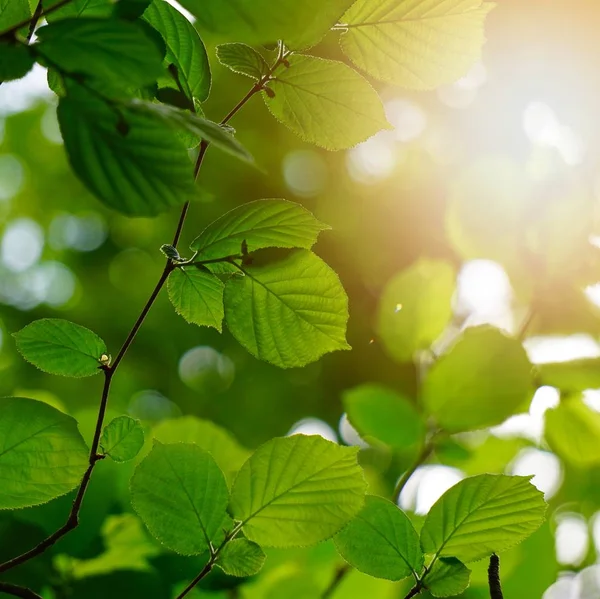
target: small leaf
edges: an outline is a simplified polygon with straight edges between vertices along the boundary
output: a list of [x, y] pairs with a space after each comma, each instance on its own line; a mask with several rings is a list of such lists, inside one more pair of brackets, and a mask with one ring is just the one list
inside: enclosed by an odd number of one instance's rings
[[355, 568], [371, 576], [396, 581], [401, 580], [411, 575], [418, 576], [423, 568], [424, 556], [419, 544], [419, 537], [408, 517], [393, 503], [380, 497], [367, 495], [364, 509], [334, 538], [336, 547], [344, 559]]
[[246, 539], [234, 539], [228, 542], [219, 555], [217, 564], [227, 575], [238, 577], [246, 577], [251, 576], [257, 573], [262, 569], [266, 556], [259, 545]]
[[421, 416], [410, 401], [401, 395], [387, 388], [373, 384], [365, 384], [345, 392], [343, 396], [343, 404], [351, 424], [363, 438], [374, 437], [396, 449], [402, 450], [410, 448], [423, 442], [425, 434], [425, 425]]
[[88, 329], [63, 319], [42, 319], [33, 322], [14, 334], [18, 350], [25, 359], [41, 370], [50, 374], [75, 377], [84, 377], [99, 373], [100, 359], [107, 351], [105, 344], [97, 335]]
[[263, 96], [268, 107], [275, 117], [303, 140], [330, 150], [348, 149], [367, 139], [382, 129], [391, 128], [385, 117], [383, 106], [376, 92], [364, 78], [344, 63], [301, 55], [291, 55], [289, 59], [290, 68], [276, 72], [270, 85], [275, 97]]
[[127, 416], [121, 416], [112, 420], [104, 429], [100, 441], [100, 446], [104, 454], [110, 456], [115, 462], [124, 462], [132, 459], [137, 456], [144, 444], [144, 434], [143, 429], [139, 421]]
[[243, 530], [247, 538], [263, 546], [278, 547], [308, 546], [330, 538], [355, 516], [363, 505], [366, 486], [361, 469], [357, 462], [357, 449], [339, 446], [318, 436], [293, 435], [285, 438], [275, 438], [258, 448], [240, 470], [233, 486], [230, 506], [233, 517], [243, 523]]
[[600, 388], [600, 358], [583, 358], [566, 362], [540, 364], [536, 367], [540, 384], [556, 387], [562, 391], [572, 392]]
[[136, 469], [130, 483], [132, 505], [152, 535], [168, 548], [184, 555], [200, 554], [208, 550], [212, 542], [217, 539], [229, 522], [227, 514], [228, 490], [223, 474], [210, 454], [193, 444], [183, 443], [164, 445], [156, 441], [152, 450]]
[[478, 0], [448, 0], [441, 2], [432, 2], [428, 0], [412, 0], [404, 3], [393, 0], [357, 0], [343, 16], [341, 21], [347, 29], [340, 41], [342, 50], [357, 66], [378, 79], [411, 89], [432, 89], [440, 85], [453, 82], [465, 74], [480, 57], [484, 38], [484, 19], [495, 4]]
[[31, 69], [35, 63], [35, 59], [28, 46], [23, 44], [18, 44], [0, 41], [0, 82], [15, 80], [25, 76]]
[[309, 249], [314, 245], [320, 232], [330, 228], [317, 220], [309, 211], [298, 204], [281, 199], [270, 199], [250, 202], [230, 211], [209, 225], [190, 245], [191, 250], [198, 251], [197, 261], [242, 254], [242, 244], [246, 244], [246, 253], [269, 247], [291, 248], [295, 247]]
[[432, 507], [421, 530], [421, 544], [425, 553], [453, 557], [465, 562], [475, 561], [509, 548], [521, 542], [542, 525], [546, 509], [543, 494], [532, 485], [529, 477], [484, 474], [463, 480], [447, 491]]
[[456, 270], [447, 262], [421, 259], [391, 279], [385, 287], [379, 304], [377, 330], [387, 352], [394, 358], [400, 361], [411, 361], [416, 351], [426, 349], [440, 336], [450, 321], [452, 314], [452, 300], [455, 289]]
[[234, 72], [245, 75], [258, 81], [263, 77], [269, 73], [269, 66], [261, 54], [252, 47], [242, 43], [229, 43], [216, 46], [216, 54], [219, 62]]
[[453, 557], [441, 557], [435, 563], [433, 567], [428, 573], [425, 578], [425, 586], [434, 597], [445, 597], [458, 595], [462, 593], [469, 585], [471, 571], [460, 561]]
[[450, 432], [473, 430], [498, 424], [521, 408], [525, 408], [526, 403], [532, 392], [532, 368], [522, 344], [517, 340], [506, 336], [498, 330], [487, 325], [467, 329], [448, 353], [439, 358], [425, 378], [422, 393], [424, 406], [436, 419], [439, 425]]
[[15, 509], [45, 503], [74, 489], [80, 482], [88, 466], [88, 450], [73, 418], [42, 402], [25, 398], [12, 397], [0, 399], [0, 480], [0, 509]]
[[[164, 61], [167, 66], [171, 65], [175, 68], [178, 81], [187, 98], [193, 103], [194, 99], [203, 102], [208, 98], [211, 84], [211, 76], [208, 58], [204, 45], [197, 31], [184, 15], [164, 0], [154, 0], [144, 12], [142, 18], [161, 34], [166, 44], [166, 55]], [[162, 88], [164, 84], [179, 90], [176, 81], [172, 80], [160, 79], [158, 85]]]
[[297, 250], [281, 261], [265, 266], [244, 266], [244, 276], [234, 276], [227, 281], [225, 289], [225, 317], [228, 328], [239, 343], [257, 358], [270, 362], [282, 368], [302, 366], [315, 361], [328, 352], [350, 349], [345, 337], [348, 314], [348, 301], [344, 290], [335, 272], [324, 262], [314, 254], [306, 250]]
[[169, 276], [168, 283], [168, 290], [169, 298], [175, 309], [187, 322], [203, 326], [211, 326], [222, 332], [222, 323], [224, 315], [223, 296], [225, 285], [220, 279], [206, 270], [200, 269], [192, 265], [175, 269]]

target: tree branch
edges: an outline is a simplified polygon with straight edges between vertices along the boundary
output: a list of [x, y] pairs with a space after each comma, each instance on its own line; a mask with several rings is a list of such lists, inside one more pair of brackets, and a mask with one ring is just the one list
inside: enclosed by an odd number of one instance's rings
[[0, 38], [12, 36], [22, 28], [28, 26], [30, 27], [30, 34], [28, 37], [28, 42], [30, 39], [36, 24], [40, 18], [47, 16], [72, 1], [70, 0], [62, 0], [50, 7], [45, 11], [41, 9], [41, 0], [40, 1], [32, 17], [24, 20], [5, 31], [0, 33]]
[[18, 597], [22, 599], [44, 599], [39, 595], [30, 589], [17, 585], [8, 583], [0, 582], [0, 591], [4, 593]]
[[503, 595], [501, 587], [499, 567], [499, 557], [495, 554], [491, 554], [488, 569], [488, 580], [491, 599], [503, 599]]

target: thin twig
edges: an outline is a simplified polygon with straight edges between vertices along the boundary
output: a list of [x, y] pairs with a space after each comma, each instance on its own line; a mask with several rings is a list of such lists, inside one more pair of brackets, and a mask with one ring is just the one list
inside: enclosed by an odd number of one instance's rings
[[321, 596], [322, 599], [330, 599], [338, 588], [341, 583], [346, 575], [351, 571], [351, 567], [348, 563], [338, 568], [330, 584], [325, 590]]
[[410, 599], [420, 593], [422, 589], [420, 585], [418, 584], [413, 587], [405, 597], [404, 599]]
[[29, 25], [31, 27], [32, 21], [38, 22], [40, 18], [45, 17], [50, 14], [54, 12], [65, 5], [72, 1], [70, 0], [61, 0], [61, 1], [45, 10], [39, 11], [39, 15], [37, 9], [33, 16], [20, 22], [9, 29], [5, 31], [0, 33], [0, 37], [6, 37], [11, 36], [18, 32], [22, 28]]
[[0, 582], [0, 591], [4, 593], [18, 597], [22, 599], [43, 599], [42, 597], [33, 591], [25, 587], [9, 583]]
[[28, 33], [26, 38], [28, 43], [30, 42], [35, 30], [37, 24], [43, 12], [42, 0], [38, 0], [38, 3], [35, 10], [29, 25]]
[[490, 599], [503, 599], [503, 595], [501, 587], [499, 565], [499, 558], [495, 553], [490, 556], [488, 571], [488, 579], [490, 595]]

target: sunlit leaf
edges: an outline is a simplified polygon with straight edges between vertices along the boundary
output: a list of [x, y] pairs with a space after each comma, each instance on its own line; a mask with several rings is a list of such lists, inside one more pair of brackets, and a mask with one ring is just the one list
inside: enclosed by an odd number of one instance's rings
[[600, 388], [600, 358], [584, 358], [566, 362], [540, 364], [536, 368], [540, 383], [546, 385], [556, 387], [563, 391], [583, 391], [587, 389], [595, 389]]
[[425, 586], [434, 597], [447, 597], [461, 594], [468, 587], [471, 572], [461, 561], [453, 557], [441, 557], [435, 563], [433, 567], [425, 578]]
[[144, 445], [144, 434], [143, 429], [139, 421], [127, 416], [121, 416], [114, 419], [104, 428], [100, 441], [100, 446], [103, 452], [117, 462], [124, 462], [133, 459], [137, 455]]
[[253, 542], [246, 539], [235, 539], [227, 543], [227, 544], [220, 554], [218, 559], [217, 564], [225, 573], [231, 576], [242, 577], [252, 576], [260, 571], [265, 561], [266, 557], [260, 546]]
[[269, 66], [261, 54], [252, 47], [242, 43], [230, 43], [217, 46], [216, 52], [219, 62], [234, 72], [245, 75], [254, 79], [259, 80], [269, 72]]

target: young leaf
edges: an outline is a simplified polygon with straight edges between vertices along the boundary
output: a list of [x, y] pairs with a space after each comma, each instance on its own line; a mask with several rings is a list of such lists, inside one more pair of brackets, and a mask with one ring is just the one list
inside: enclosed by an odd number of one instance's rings
[[467, 329], [455, 345], [435, 363], [427, 375], [423, 385], [423, 402], [426, 408], [436, 419], [439, 425], [451, 432], [467, 431], [498, 424], [524, 406], [532, 391], [532, 368], [522, 345], [518, 340], [506, 336], [498, 330], [487, 325]]
[[115, 19], [75, 18], [68, 18], [40, 28], [37, 32], [40, 42], [36, 47], [38, 52], [55, 66], [68, 73], [83, 75], [104, 87], [134, 88], [154, 82], [163, 72], [162, 57], [157, 46], [143, 31], [137, 24]]
[[137, 456], [144, 444], [144, 434], [143, 429], [139, 421], [127, 416], [121, 416], [112, 420], [104, 429], [100, 441], [100, 447], [105, 455], [110, 456], [115, 462], [124, 462], [132, 459]]
[[539, 364], [536, 368], [540, 384], [556, 387], [563, 391], [569, 392], [600, 388], [600, 358], [584, 358], [565, 362]]
[[[49, 11], [45, 18], [48, 23], [51, 23], [71, 17], [109, 17], [112, 13], [114, 9], [114, 4], [112, 0], [71, 0], [58, 9]], [[57, 4], [59, 0], [42, 0], [43, 7], [45, 12]]]
[[335, 546], [344, 559], [355, 568], [371, 576], [396, 581], [412, 575], [418, 576], [424, 564], [424, 556], [419, 543], [419, 537], [408, 517], [393, 503], [380, 497], [368, 495], [363, 509], [334, 539]]
[[216, 54], [219, 62], [234, 72], [245, 75], [258, 81], [269, 72], [269, 66], [261, 54], [252, 47], [242, 43], [228, 43], [219, 45], [216, 47]]
[[217, 564], [227, 575], [238, 577], [244, 577], [251, 576], [257, 573], [262, 569], [266, 556], [259, 545], [246, 539], [240, 538], [229, 541], [219, 555]]
[[269, 86], [273, 96], [265, 92], [263, 96], [268, 108], [275, 117], [303, 140], [330, 150], [338, 150], [350, 148], [372, 136], [380, 130], [389, 128], [382, 104], [376, 92], [364, 78], [344, 63], [301, 55], [291, 55], [288, 60], [290, 68], [278, 71]]
[[34, 57], [29, 47], [23, 44], [18, 44], [0, 41], [0, 82], [9, 81], [20, 78], [26, 75], [34, 65], [35, 61]]
[[385, 387], [373, 384], [366, 384], [344, 392], [343, 397], [343, 404], [351, 424], [363, 438], [374, 437], [396, 449], [403, 450], [419, 444], [423, 441], [425, 433], [425, 425], [421, 416], [410, 401], [401, 395]]
[[223, 474], [210, 454], [193, 444], [183, 443], [164, 445], [156, 441], [152, 450], [136, 469], [130, 483], [132, 505], [152, 535], [168, 548], [184, 555], [193, 555], [208, 551], [212, 543], [229, 523], [227, 508], [229, 493]]
[[341, 49], [357, 66], [376, 78], [410, 89], [430, 89], [459, 79], [480, 58], [484, 37], [484, 19], [495, 4], [478, 0], [452, 0], [441, 2], [432, 2], [428, 0], [412, 0], [401, 2], [394, 0], [357, 0], [343, 16], [341, 21], [347, 29], [341, 38]]
[[45, 503], [70, 491], [80, 482], [88, 466], [88, 450], [73, 418], [42, 402], [25, 398], [12, 397], [0, 399], [0, 480], [0, 509], [15, 509]]
[[[165, 64], [170, 70], [175, 69], [176, 76], [186, 97], [193, 103], [194, 99], [203, 102], [208, 98], [211, 85], [211, 76], [208, 58], [204, 45], [197, 31], [184, 15], [164, 0], [153, 0], [142, 16], [144, 20], [160, 33], [166, 44]], [[177, 83], [172, 77], [170, 81], [159, 80], [159, 85], [166, 84], [179, 90]]]
[[234, 276], [227, 281], [225, 289], [225, 317], [228, 328], [240, 344], [256, 357], [283, 368], [303, 366], [317, 360], [324, 354], [332, 351], [350, 349], [345, 337], [348, 314], [348, 301], [344, 290], [335, 272], [324, 262], [309, 250], [298, 250], [279, 262], [265, 266], [244, 266], [244, 276]]
[[233, 486], [230, 507], [234, 518], [242, 522], [245, 535], [249, 539], [264, 546], [279, 547], [308, 546], [330, 538], [355, 516], [363, 505], [366, 486], [361, 469], [357, 462], [357, 449], [339, 446], [318, 436], [293, 435], [285, 438], [275, 438], [258, 448], [240, 470]]
[[118, 112], [80, 88], [75, 95], [71, 89], [68, 96], [60, 100], [58, 108], [58, 118], [68, 157], [74, 171], [90, 190], [107, 205], [123, 213], [134, 216], [153, 216], [173, 206], [182, 204], [191, 198], [195, 190], [190, 161], [185, 148], [168, 125], [150, 114], [142, 114], [122, 107]]
[[459, 560], [453, 557], [441, 557], [436, 561], [431, 570], [427, 574], [425, 578], [425, 586], [434, 597], [445, 597], [459, 595], [468, 587], [470, 578], [471, 571]]
[[190, 245], [191, 250], [198, 252], [197, 260], [205, 260], [241, 254], [242, 243], [246, 243], [248, 252], [270, 247], [310, 249], [316, 242], [318, 234], [329, 227], [320, 222], [308, 211], [298, 204], [281, 199], [269, 199], [249, 202], [230, 211], [209, 225]]
[[176, 268], [169, 276], [168, 283], [168, 290], [169, 298], [175, 309], [187, 322], [203, 326], [211, 326], [221, 332], [224, 313], [223, 301], [224, 283], [217, 277], [208, 271], [192, 266]]
[[416, 351], [428, 348], [441, 334], [450, 321], [452, 314], [452, 300], [455, 289], [456, 272], [454, 268], [446, 262], [421, 259], [392, 278], [385, 287], [379, 303], [377, 331], [388, 353], [394, 358], [400, 361], [411, 361]]
[[101, 357], [107, 353], [107, 348], [101, 338], [88, 329], [63, 319], [41, 319], [33, 322], [13, 335], [16, 341], [17, 349], [26, 360], [41, 370], [50, 374], [74, 377], [83, 377], [97, 374], [99, 370]]
[[432, 507], [421, 530], [421, 545], [425, 553], [446, 556], [455, 557], [464, 562], [476, 561], [496, 552], [503, 551], [519, 543], [539, 528], [543, 521], [546, 508], [543, 494], [532, 485], [529, 477], [484, 474], [463, 480], [447, 491]]

